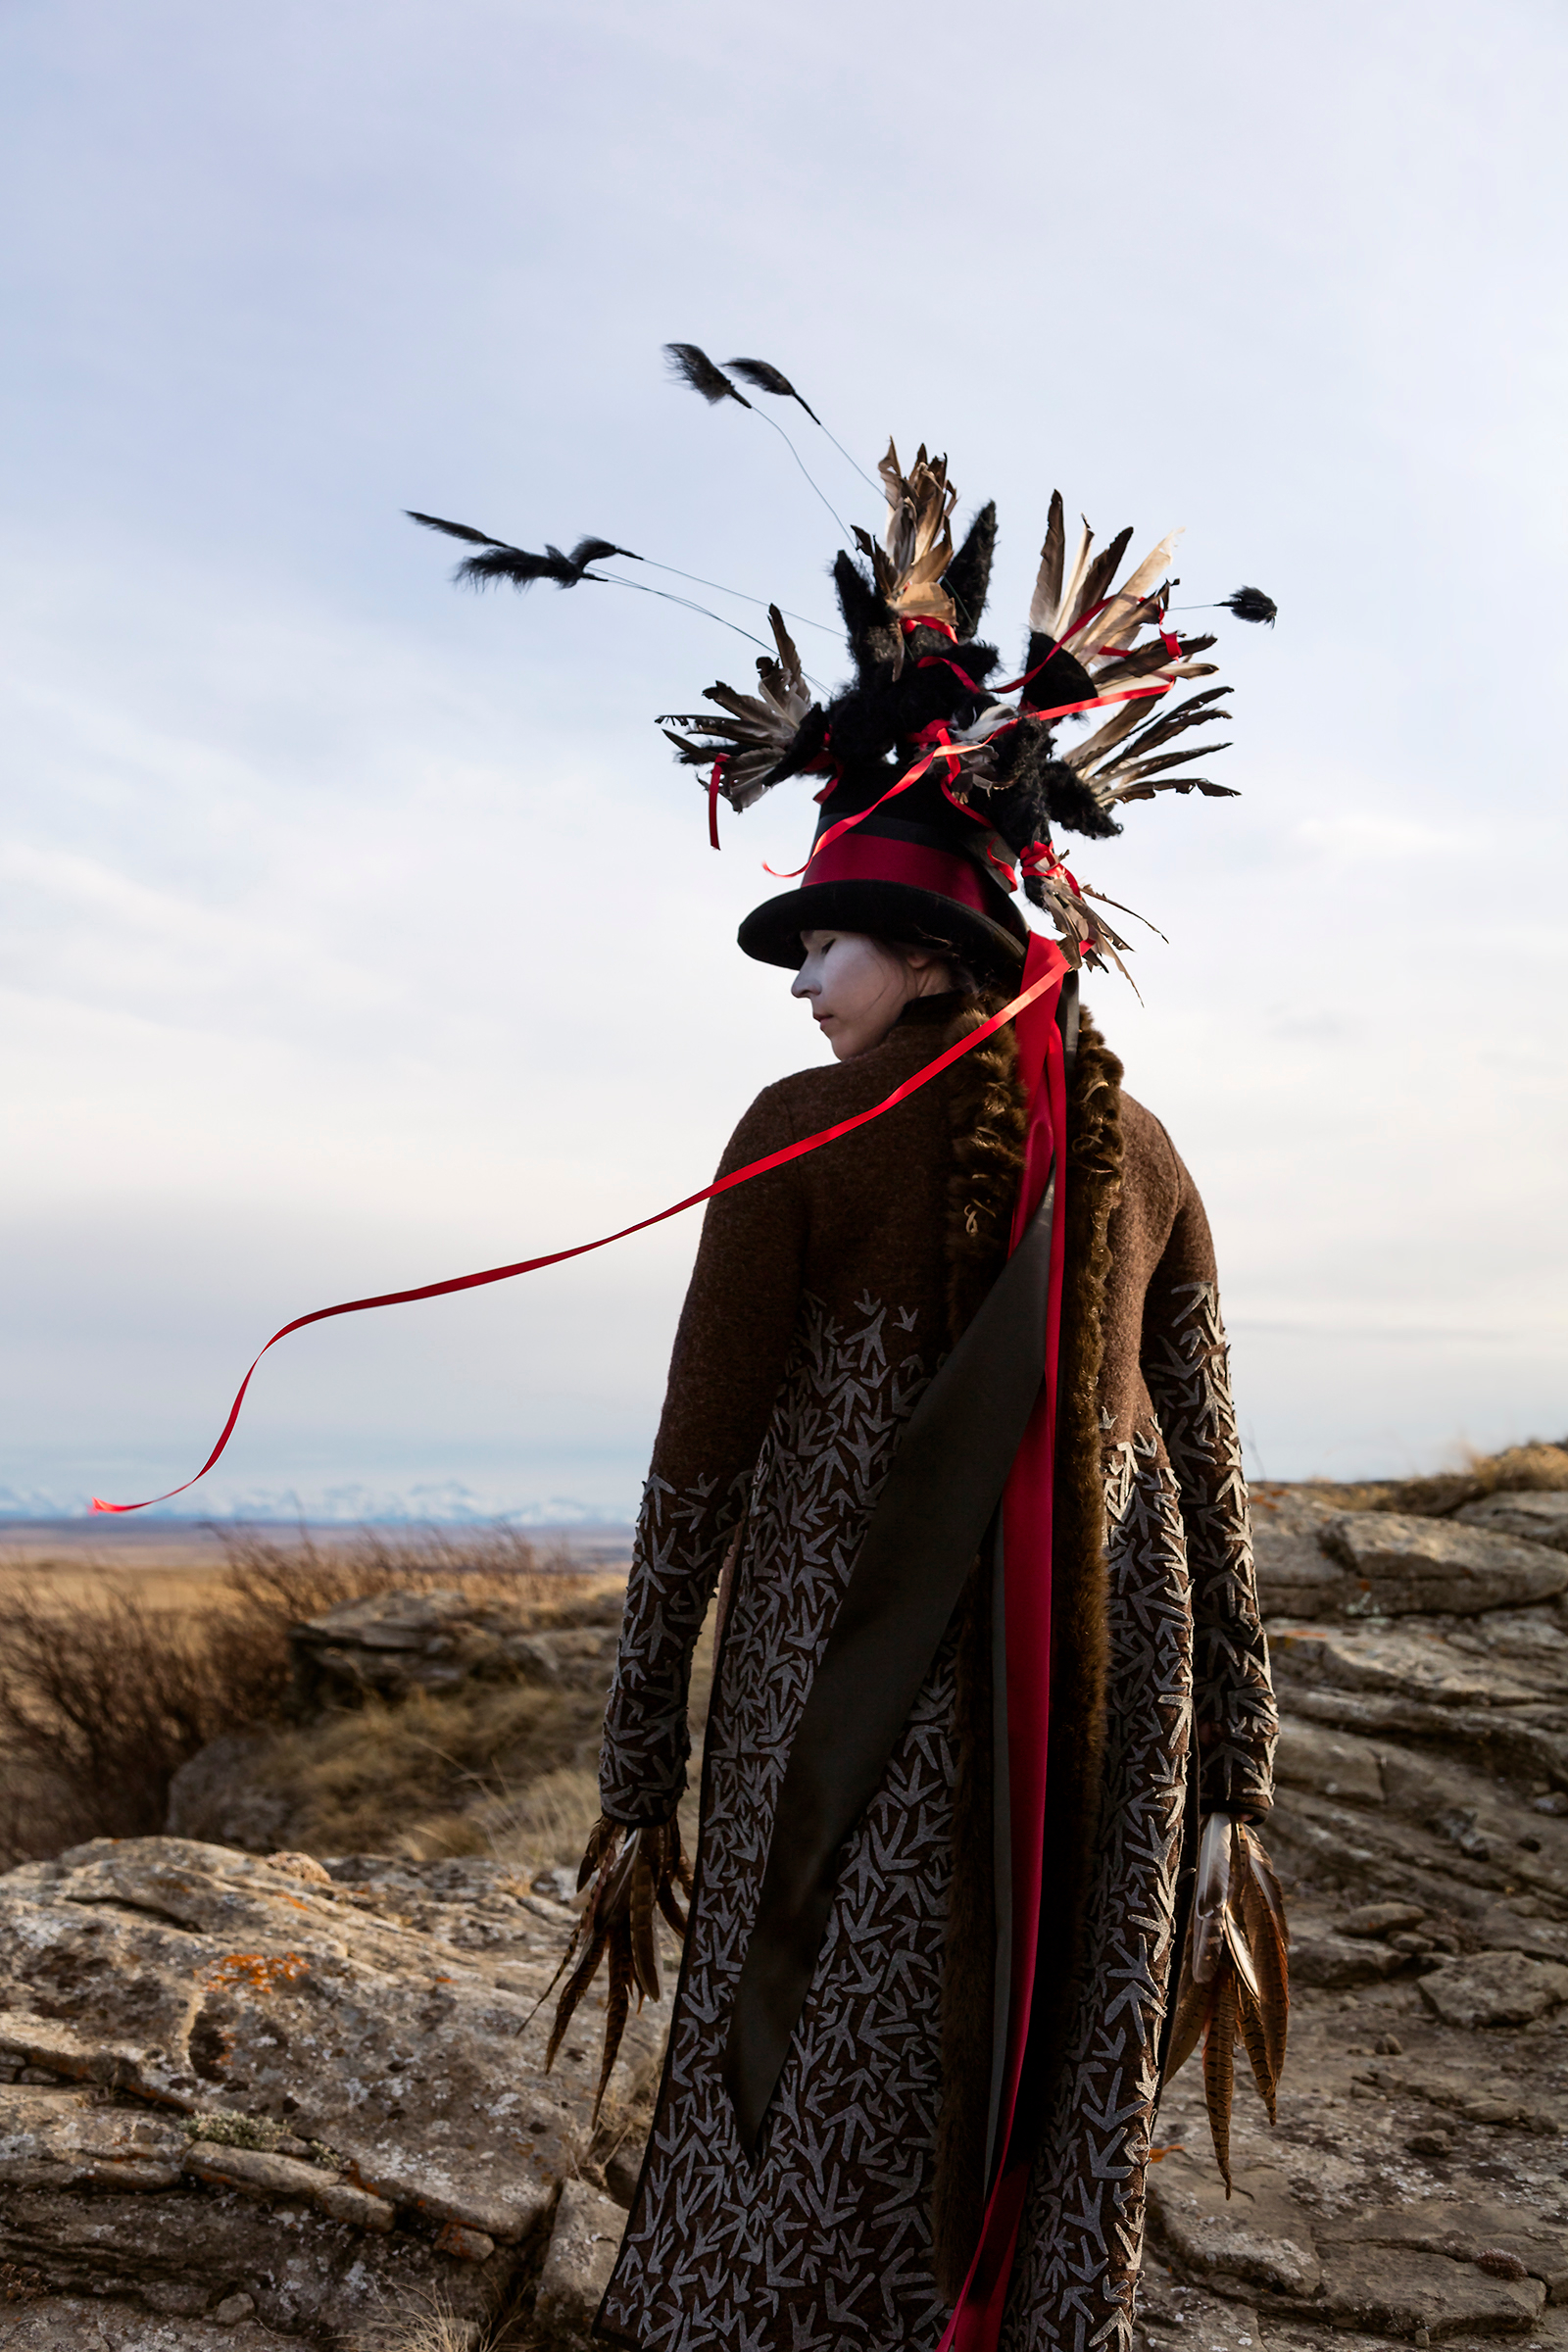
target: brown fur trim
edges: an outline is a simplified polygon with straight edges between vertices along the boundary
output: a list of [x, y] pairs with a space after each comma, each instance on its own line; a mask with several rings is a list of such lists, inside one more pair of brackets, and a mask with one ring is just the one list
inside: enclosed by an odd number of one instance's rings
[[1069, 1111], [1064, 1279], [1054, 1511], [1052, 1696], [1047, 1768], [1048, 1800], [1043, 1882], [1054, 1893], [1041, 1916], [1028, 2078], [1021, 2087], [1019, 2131], [1033, 2139], [1046, 2123], [1060, 2059], [1084, 1939], [1088, 1886], [1099, 1815], [1108, 1643], [1103, 1478], [1099, 1388], [1103, 1349], [1102, 1312], [1111, 1260], [1106, 1229], [1120, 1189], [1123, 1146], [1120, 1115], [1122, 1066], [1084, 1015]]
[[[1102, 1768], [1106, 1642], [1102, 1490], [1098, 1386], [1102, 1348], [1102, 1317], [1110, 1258], [1106, 1233], [1120, 1179], [1119, 1064], [1085, 1016], [1071, 1091], [1054, 1526], [1053, 1692], [1045, 1882], [1054, 1897], [1043, 1916], [1030, 2079], [1043, 2089], [1054, 2075], [1079, 1947]], [[960, 2292], [983, 2219], [985, 2145], [992, 2059], [995, 1953], [990, 1596], [985, 1577], [975, 1573], [960, 1607], [956, 1734], [957, 1756], [953, 1871], [941, 2004], [943, 2091], [938, 2123], [931, 2208], [936, 2283], [950, 2302]], [[947, 1093], [955, 1142], [948, 1231], [950, 1336], [963, 1329], [1002, 1264], [1021, 1169], [1025, 1122], [1011, 1030], [955, 1065]], [[992, 1008], [985, 1003], [954, 1024], [944, 1043], [954, 1042]], [[1025, 2083], [1025, 2111], [1039, 2116], [1043, 2101]]]
[[[945, 1098], [953, 1140], [946, 1243], [948, 1270], [948, 1335], [956, 1343], [988, 1292], [1004, 1257], [1022, 1165], [1026, 1119], [1018, 1082], [1016, 1042], [1010, 1025], [956, 1062], [945, 1077]], [[981, 996], [949, 1025], [942, 1036], [944, 1048], [956, 1043], [1001, 1006], [1003, 1000]]]

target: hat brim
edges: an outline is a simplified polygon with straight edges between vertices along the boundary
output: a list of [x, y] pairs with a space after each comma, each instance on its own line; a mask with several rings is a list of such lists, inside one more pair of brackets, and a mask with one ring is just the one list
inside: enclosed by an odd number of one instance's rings
[[738, 943], [749, 957], [785, 968], [798, 970], [806, 956], [801, 934], [808, 930], [843, 929], [894, 941], [947, 946], [980, 977], [1010, 983], [1022, 969], [1030, 932], [1021, 914], [1008, 905], [1003, 910], [1012, 920], [1005, 925], [938, 893], [898, 882], [857, 879], [811, 884], [781, 894], [754, 909], [739, 926]]

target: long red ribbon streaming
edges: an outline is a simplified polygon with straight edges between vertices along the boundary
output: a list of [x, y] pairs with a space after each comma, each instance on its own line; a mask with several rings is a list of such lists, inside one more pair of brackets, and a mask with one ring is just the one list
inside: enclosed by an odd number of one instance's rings
[[1009, 1244], [1015, 1250], [1054, 1169], [1056, 1182], [1048, 1301], [1047, 1358], [1040, 1395], [1009, 1475], [1003, 1501], [1008, 1815], [1012, 1887], [1006, 2040], [991, 2187], [971, 2267], [937, 2352], [995, 2352], [1000, 2339], [1029, 2174], [1028, 2157], [1009, 2147], [1028, 2040], [1042, 1902], [1053, 1619], [1053, 1517], [1056, 1397], [1066, 1214], [1064, 1054], [1055, 1014], [1066, 958], [1037, 933], [1031, 942], [1024, 981], [1043, 972], [1049, 987], [1017, 1024], [1019, 1074], [1030, 1100], [1024, 1169]]
[[121, 1513], [144, 1509], [188, 1490], [213, 1467], [224, 1451], [238, 1419], [249, 1385], [264, 1355], [282, 1339], [310, 1325], [345, 1315], [460, 1293], [511, 1279], [595, 1251], [672, 1217], [827, 1145], [893, 1109], [1016, 1016], [1058, 979], [1065, 959], [1059, 959], [996, 1013], [935, 1058], [876, 1105], [736, 1170], [682, 1200], [609, 1236], [542, 1255], [414, 1288], [339, 1303], [296, 1317], [273, 1334], [255, 1357], [239, 1388], [215, 1447], [192, 1478], [159, 1495], [135, 1503], [116, 1503], [93, 1497], [92, 1512]]

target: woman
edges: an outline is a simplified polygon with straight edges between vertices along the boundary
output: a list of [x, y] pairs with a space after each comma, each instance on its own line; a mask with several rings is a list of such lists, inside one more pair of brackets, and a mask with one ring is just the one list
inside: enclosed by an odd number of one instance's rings
[[[1057, 995], [1057, 1115], [1005, 1024], [873, 1118], [711, 1200], [679, 1328], [641, 1520], [601, 1765], [604, 1820], [589, 1852], [598, 1905], [636, 1845], [667, 1883], [689, 1746], [685, 1713], [692, 1651], [722, 1572], [727, 1599], [706, 1739], [697, 1874], [670, 2040], [644, 2168], [598, 2331], [653, 2352], [1003, 2344], [1017, 2352], [1128, 2340], [1143, 2229], [1144, 2179], [1197, 1816], [1267, 1812], [1274, 1723], [1208, 1228], [1194, 1186], [1158, 1121], [1120, 1092], [1121, 1067], [1074, 1004], [1075, 975]], [[952, 494], [923, 455], [907, 481], [890, 453], [893, 524], [870, 581], [843, 557], [838, 573], [858, 677], [825, 712], [808, 709], [787, 638], [755, 705], [715, 688], [732, 806], [792, 765], [830, 775], [808, 878], [747, 918], [742, 948], [788, 968], [836, 1058], [764, 1090], [730, 1142], [725, 1173], [870, 1113], [985, 1023], [1042, 963], [1010, 886], [1020, 871], [1066, 930], [1068, 960], [1116, 953], [1049, 845], [1050, 819], [1105, 834], [1117, 781], [1054, 760], [1047, 720], [1138, 675], [1162, 689], [1199, 648], [1166, 637], [1137, 672], [1139, 624], [1164, 615], [1140, 568], [1093, 644], [1081, 618], [1111, 578], [1043, 579], [1021, 709], [997, 704], [983, 684], [996, 654], [970, 641], [989, 561], [989, 511], [956, 558], [943, 538]], [[1000, 1299], [1040, 1229], [1060, 1233], [1051, 1536], [1049, 1722], [1017, 1676], [1018, 1558], [990, 1488], [935, 1609], [906, 1701], [883, 1689], [874, 1643], [824, 1702], [859, 1565], [886, 1537], [889, 1495], [924, 1472], [931, 1518], [976, 1475], [971, 1444], [941, 1445], [933, 1403], [992, 1374]], [[922, 1519], [905, 1517], [883, 1606], [927, 1576]], [[1020, 1755], [1033, 1739], [1044, 1777], [1044, 1828], [1019, 1850]], [[1055, 1176], [1027, 1219], [1018, 1205], [1044, 1119]], [[1046, 1353], [1034, 1353], [1022, 1409], [1037, 1428]], [[1133, 740], [1123, 703], [1110, 720], [1123, 762]], [[864, 1726], [893, 1709], [880, 1748]]]

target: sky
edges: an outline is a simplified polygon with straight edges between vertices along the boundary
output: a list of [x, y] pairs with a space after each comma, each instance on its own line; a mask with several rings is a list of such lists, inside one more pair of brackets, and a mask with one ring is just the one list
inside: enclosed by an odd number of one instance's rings
[[[416, 507], [534, 546], [594, 534], [829, 624], [837, 524], [768, 425], [671, 385], [659, 347], [673, 338], [779, 364], [863, 466], [887, 444], [947, 450], [963, 514], [996, 497], [1002, 531], [987, 630], [1016, 658], [1050, 495], [1145, 546], [1181, 523], [1179, 604], [1260, 583], [1281, 608], [1274, 631], [1225, 623], [1219, 657], [1236, 689], [1229, 801], [1168, 799], [1129, 810], [1124, 838], [1073, 852], [1074, 869], [1159, 926], [1086, 1001], [1199, 1181], [1214, 1224], [1249, 1467], [1271, 1478], [1399, 1474], [1568, 1425], [1563, 790], [1555, 713], [1563, 484], [1561, 11], [1526, 0], [1119, 7], [744, 0], [7, 0], [0, 14], [2, 612], [0, 872], [0, 1511], [56, 1513], [159, 1494], [197, 1469], [257, 1347], [296, 1313], [592, 1239], [698, 1188], [759, 1088], [825, 1054], [785, 976], [738, 955], [735, 924], [805, 853], [812, 810], [797, 784], [707, 838], [703, 798], [653, 723], [717, 678], [747, 686], [754, 648], [710, 618], [613, 587], [462, 595]], [[328, 1323], [270, 1352], [219, 1468], [173, 1506], [197, 1514], [629, 1516], [644, 1475], [698, 1220], [691, 1214], [595, 1256], [479, 1294]], [[878, 503], [808, 418], [771, 410], [838, 514], [878, 528]], [[807, 628], [808, 667], [837, 681], [843, 647]]]

